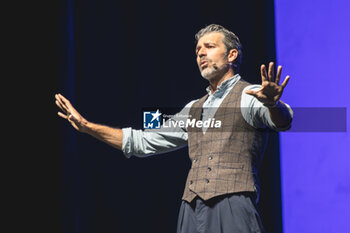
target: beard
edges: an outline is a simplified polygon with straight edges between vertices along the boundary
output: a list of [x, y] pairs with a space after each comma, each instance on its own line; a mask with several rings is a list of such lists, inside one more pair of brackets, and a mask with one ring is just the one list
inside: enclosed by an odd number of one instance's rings
[[212, 80], [219, 79], [228, 71], [229, 67], [229, 65], [227, 64], [223, 64], [220, 66], [219, 67], [216, 63], [212, 63], [211, 61], [208, 61], [208, 64], [206, 68], [202, 69], [200, 69], [201, 73], [201, 76], [205, 79], [209, 81]]

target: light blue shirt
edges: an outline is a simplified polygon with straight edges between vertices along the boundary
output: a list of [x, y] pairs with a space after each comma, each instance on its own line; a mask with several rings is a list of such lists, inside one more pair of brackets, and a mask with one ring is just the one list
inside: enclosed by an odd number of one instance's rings
[[[163, 127], [159, 130], [155, 131], [149, 130], [137, 130], [130, 128], [123, 128], [123, 140], [122, 151], [126, 157], [130, 157], [134, 155], [138, 157], [145, 157], [150, 155], [164, 153], [181, 148], [187, 145], [188, 136], [186, 127], [175, 126], [165, 130]], [[241, 113], [246, 122], [255, 128], [263, 128], [268, 127], [276, 131], [283, 131], [290, 128], [290, 124], [282, 128], [277, 128], [271, 119], [268, 108], [263, 105], [258, 99], [251, 95], [245, 93], [246, 90], [259, 90], [262, 85], [249, 85], [243, 90], [241, 98]], [[222, 82], [215, 92], [211, 93], [210, 86], [206, 89], [209, 95], [203, 105], [202, 118], [203, 121], [214, 117], [215, 112], [230, 91], [241, 78], [238, 73], [231, 78]], [[168, 121], [173, 121], [186, 120], [192, 105], [197, 100], [193, 100], [186, 105], [181, 111]], [[287, 103], [286, 105], [292, 118], [293, 116], [293, 112], [290, 106]], [[202, 127], [203, 133], [205, 133], [207, 129], [206, 127]]]

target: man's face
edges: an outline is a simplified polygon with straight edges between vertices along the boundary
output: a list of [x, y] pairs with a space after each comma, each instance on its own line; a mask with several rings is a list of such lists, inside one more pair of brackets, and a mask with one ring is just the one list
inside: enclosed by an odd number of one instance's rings
[[196, 47], [197, 63], [200, 70], [201, 74], [205, 79], [209, 80], [217, 78], [218, 75], [222, 75], [228, 71], [229, 67], [229, 63], [227, 57], [227, 52], [225, 44], [223, 43], [224, 35], [219, 32], [214, 32], [203, 35], [199, 40]]

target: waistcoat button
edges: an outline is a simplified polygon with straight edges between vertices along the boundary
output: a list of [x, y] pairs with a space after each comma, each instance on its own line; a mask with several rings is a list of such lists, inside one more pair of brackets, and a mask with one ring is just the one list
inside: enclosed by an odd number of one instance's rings
[[209, 184], [209, 179], [205, 179], [207, 184], [208, 182]]
[[208, 169], [209, 172], [212, 170], [209, 166]]
[[193, 182], [191, 179], [190, 184], [190, 185], [194, 183]]
[[213, 160], [211, 159], [214, 157], [210, 156], [208, 158], [209, 160]]

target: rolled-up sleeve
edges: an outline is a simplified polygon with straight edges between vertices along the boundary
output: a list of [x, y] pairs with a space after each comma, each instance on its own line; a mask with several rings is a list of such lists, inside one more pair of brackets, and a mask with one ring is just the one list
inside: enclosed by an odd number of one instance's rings
[[[178, 126], [165, 129], [163, 126], [158, 130], [138, 130], [130, 128], [123, 128], [123, 139], [122, 150], [125, 156], [129, 158], [133, 155], [139, 157], [146, 157], [151, 155], [164, 153], [181, 148], [187, 146], [187, 142], [188, 138], [187, 129]], [[177, 115], [184, 116], [189, 114], [189, 110], [192, 105], [194, 101], [190, 101]], [[179, 119], [175, 118], [171, 118], [167, 121], [176, 121]]]
[[187, 132], [154, 132], [139, 130], [128, 128], [123, 128], [123, 145], [122, 150], [125, 156], [129, 158], [133, 155], [140, 157], [146, 157], [151, 155], [165, 153], [177, 149], [181, 148], [187, 145]]

